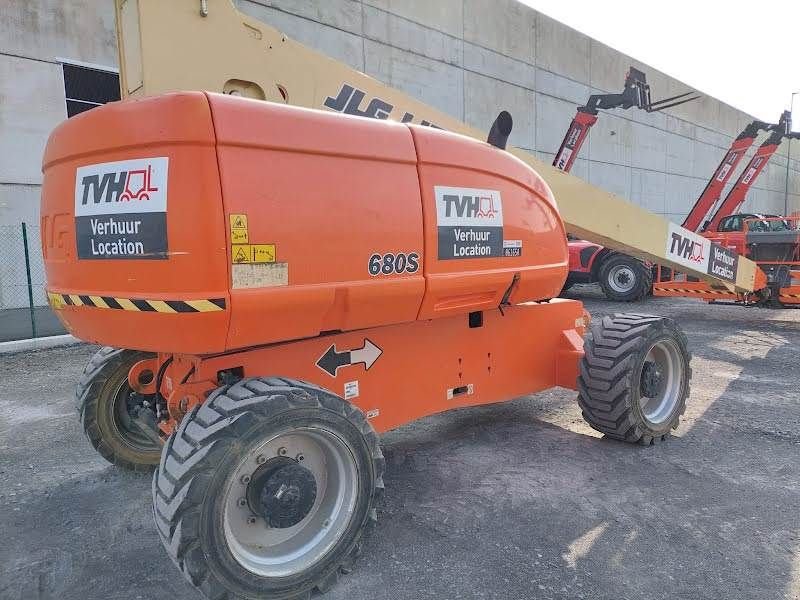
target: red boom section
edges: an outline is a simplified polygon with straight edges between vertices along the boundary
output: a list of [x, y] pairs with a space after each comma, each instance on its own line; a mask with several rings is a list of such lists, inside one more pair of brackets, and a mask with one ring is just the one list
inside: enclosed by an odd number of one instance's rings
[[706, 228], [710, 231], [716, 231], [721, 219], [738, 211], [745, 199], [747, 194], [780, 145], [782, 134], [775, 132], [762, 144], [741, 173], [735, 184], [714, 214]]
[[599, 116], [579, 111], [572, 121], [565, 137], [552, 163], [554, 167], [566, 172], [570, 171], [589, 132], [589, 130], [597, 121]]
[[692, 231], [698, 231], [707, 215], [720, 198], [723, 190], [745, 153], [752, 145], [761, 128], [754, 122], [736, 138], [702, 193], [689, 213], [683, 223], [683, 227]]

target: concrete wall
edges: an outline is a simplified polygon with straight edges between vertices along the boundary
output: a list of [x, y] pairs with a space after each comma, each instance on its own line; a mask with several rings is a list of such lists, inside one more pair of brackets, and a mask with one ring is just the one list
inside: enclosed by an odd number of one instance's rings
[[[478, 127], [487, 129], [500, 109], [511, 110], [516, 124], [510, 141], [550, 162], [578, 105], [584, 103], [591, 93], [618, 92], [629, 65], [644, 69], [658, 98], [686, 91], [685, 85], [513, 0], [235, 0], [240, 9], [285, 31], [288, 35]], [[0, 23], [0, 308], [10, 306], [19, 290], [18, 256], [18, 242], [2, 241], [17, 234], [21, 220], [33, 225], [32, 236], [37, 239], [40, 162], [47, 135], [66, 115], [60, 59], [116, 67], [112, 0], [2, 0]], [[683, 218], [731, 141], [751, 117], [711, 97], [657, 115], [630, 110], [602, 115], [573, 170], [577, 175], [676, 221]], [[746, 210], [783, 213], [787, 142], [747, 198]], [[794, 143], [791, 169], [789, 211], [800, 210], [800, 143]], [[38, 250], [33, 258], [40, 269]]]
[[86, 62], [114, 68], [116, 63], [113, 2], [104, 0], [0, 0], [0, 309], [27, 305], [27, 288], [21, 230], [21, 222], [27, 223], [31, 253], [30, 258], [34, 284], [34, 298], [37, 304], [46, 304], [43, 288], [44, 277], [39, 244], [39, 202], [41, 178], [41, 159], [47, 137], [52, 129], [67, 116], [61, 60]]

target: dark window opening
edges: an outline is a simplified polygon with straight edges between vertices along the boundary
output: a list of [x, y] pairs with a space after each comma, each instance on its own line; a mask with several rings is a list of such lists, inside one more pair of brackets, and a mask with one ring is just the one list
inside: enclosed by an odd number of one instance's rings
[[66, 63], [62, 65], [64, 78], [67, 116], [71, 117], [108, 102], [120, 100], [119, 76], [117, 73], [94, 68], [75, 65]]

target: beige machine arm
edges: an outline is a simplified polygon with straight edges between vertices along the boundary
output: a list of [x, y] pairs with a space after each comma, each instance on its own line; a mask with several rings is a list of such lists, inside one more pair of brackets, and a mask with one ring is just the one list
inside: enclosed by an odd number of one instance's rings
[[[372, 78], [292, 40], [273, 27], [238, 12], [229, 0], [116, 0], [122, 97], [150, 95], [179, 90], [201, 90], [234, 93], [259, 99], [375, 117], [426, 123], [484, 140], [487, 135]], [[735, 272], [727, 278], [714, 274], [713, 252], [721, 250], [702, 238], [616, 196], [542, 162], [530, 154], [517, 149], [509, 150], [537, 171], [551, 187], [569, 232], [588, 240], [690, 274], [716, 286], [747, 293], [764, 286], [764, 275], [754, 262], [737, 256]]]

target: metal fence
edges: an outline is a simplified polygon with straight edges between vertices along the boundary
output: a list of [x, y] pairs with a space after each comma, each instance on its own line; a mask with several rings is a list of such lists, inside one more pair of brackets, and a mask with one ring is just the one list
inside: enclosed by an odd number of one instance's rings
[[0, 342], [5, 341], [61, 334], [65, 331], [47, 303], [45, 288], [45, 275], [40, 242], [40, 230], [38, 226], [24, 223], [0, 226]]

